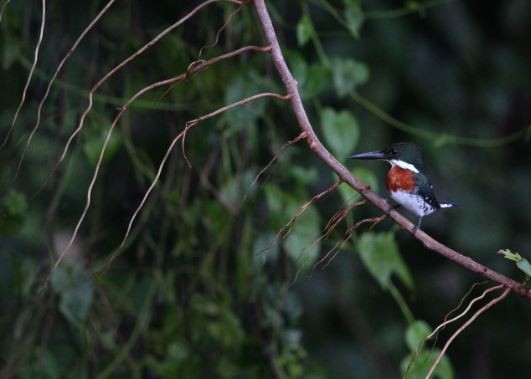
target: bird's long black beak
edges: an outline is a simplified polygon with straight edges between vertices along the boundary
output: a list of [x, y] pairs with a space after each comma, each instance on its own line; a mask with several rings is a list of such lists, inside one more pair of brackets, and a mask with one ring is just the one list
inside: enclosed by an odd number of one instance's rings
[[388, 159], [388, 157], [385, 151], [372, 151], [374, 152], [369, 152], [351, 155], [350, 158], [353, 159], [358, 159], [371, 160], [382, 159], [380, 160]]

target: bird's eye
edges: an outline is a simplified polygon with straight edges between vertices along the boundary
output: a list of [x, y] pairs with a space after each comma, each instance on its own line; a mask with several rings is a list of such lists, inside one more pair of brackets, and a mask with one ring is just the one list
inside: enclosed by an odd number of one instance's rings
[[397, 154], [397, 150], [396, 149], [392, 149], [391, 152], [391, 154], [396, 155]]

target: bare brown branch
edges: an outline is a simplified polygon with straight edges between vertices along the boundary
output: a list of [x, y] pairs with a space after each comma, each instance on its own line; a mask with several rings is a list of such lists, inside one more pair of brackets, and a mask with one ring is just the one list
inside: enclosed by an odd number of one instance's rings
[[[307, 133], [307, 141], [311, 150], [340, 177], [369, 201], [385, 213], [389, 208], [387, 201], [374, 192], [356, 177], [331, 154], [321, 142], [317, 136], [308, 118], [298, 91], [297, 84], [290, 71], [283, 55], [269, 14], [264, 0], [254, 0], [254, 4], [258, 18], [267, 41], [272, 47], [271, 54], [274, 65], [288, 93], [292, 95], [290, 103], [300, 128]], [[408, 231], [428, 249], [436, 252], [466, 268], [471, 271], [503, 285], [520, 295], [531, 299], [531, 289], [527, 288], [514, 280], [492, 270], [468, 257], [461, 254], [436, 240], [421, 230], [415, 231], [415, 225], [395, 210], [391, 210], [388, 215], [397, 224]]]
[[450, 319], [444, 321], [430, 334], [426, 338], [427, 340], [431, 338], [447, 325], [458, 320], [466, 315], [470, 310], [474, 304], [482, 299], [489, 293], [496, 290], [503, 288], [503, 285], [498, 285], [487, 289], [483, 291], [481, 295], [471, 300], [465, 310], [458, 315]]

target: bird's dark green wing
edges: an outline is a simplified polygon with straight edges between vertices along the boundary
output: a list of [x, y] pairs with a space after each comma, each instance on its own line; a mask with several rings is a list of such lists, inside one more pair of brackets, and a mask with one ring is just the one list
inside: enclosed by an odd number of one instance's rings
[[433, 186], [427, 177], [423, 174], [419, 172], [419, 173], [415, 174], [415, 180], [417, 185], [416, 192], [423, 197], [423, 198], [428, 204], [437, 209], [439, 209], [440, 205], [435, 196], [433, 190]]

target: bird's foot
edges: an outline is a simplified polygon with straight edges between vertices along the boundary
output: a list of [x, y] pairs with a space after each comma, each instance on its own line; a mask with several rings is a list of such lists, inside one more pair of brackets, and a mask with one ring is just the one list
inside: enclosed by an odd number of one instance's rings
[[422, 221], [422, 217], [420, 217], [418, 222], [413, 228], [411, 231], [412, 235], [415, 236], [415, 235], [418, 230], [420, 226]]

